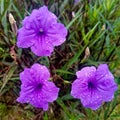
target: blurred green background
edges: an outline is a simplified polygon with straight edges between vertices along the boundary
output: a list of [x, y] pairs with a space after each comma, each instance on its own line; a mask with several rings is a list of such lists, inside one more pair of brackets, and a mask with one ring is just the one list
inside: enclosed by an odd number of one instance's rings
[[[78, 0], [78, 2], [74, 2], [74, 0], [0, 0], [0, 120], [120, 120], [120, 81], [120, 0]], [[12, 13], [16, 21], [17, 26], [19, 29], [22, 25], [22, 21], [24, 17], [30, 14], [33, 9], [36, 9], [46, 4], [51, 12], [52, 11], [58, 18], [58, 20], [66, 26], [69, 32], [65, 43], [58, 47], [55, 47], [53, 54], [49, 57], [37, 57], [28, 49], [21, 49], [16, 47], [16, 37], [11, 28], [8, 17], [9, 13]], [[107, 63], [111, 71], [114, 75], [119, 88], [115, 95], [115, 99], [108, 103], [104, 103], [99, 110], [93, 111], [89, 109], [85, 109], [81, 104], [79, 100], [75, 100], [70, 96], [70, 92], [71, 82], [76, 79], [75, 72], [85, 66], [90, 65], [94, 65], [96, 66], [101, 63]], [[25, 67], [29, 67], [36, 62], [46, 65], [50, 70], [51, 74], [51, 78], [55, 83], [61, 90], [58, 98], [56, 102], [50, 104], [49, 111], [45, 112], [40, 109], [37, 109], [27, 104], [22, 105], [22, 104], [16, 102], [16, 98], [19, 96], [20, 86], [19, 74]]]

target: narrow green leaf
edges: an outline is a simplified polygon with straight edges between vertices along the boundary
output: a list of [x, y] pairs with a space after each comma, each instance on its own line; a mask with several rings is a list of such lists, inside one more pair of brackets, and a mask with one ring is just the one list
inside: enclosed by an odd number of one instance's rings
[[7, 83], [10, 79], [15, 71], [17, 67], [15, 66], [11, 66], [9, 70], [8, 70], [3, 78], [3, 84], [0, 90], [1, 93]]
[[60, 69], [56, 69], [55, 72], [59, 73], [68, 74], [74, 75], [74, 73], [64, 70]]
[[4, 10], [4, 0], [1, 0], [0, 3], [0, 10], [1, 16]]

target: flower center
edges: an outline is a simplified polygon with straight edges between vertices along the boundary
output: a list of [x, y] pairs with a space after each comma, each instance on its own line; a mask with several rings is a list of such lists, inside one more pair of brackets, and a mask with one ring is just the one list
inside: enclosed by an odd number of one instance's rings
[[95, 87], [94, 83], [90, 81], [88, 83], [88, 88], [90, 89], [94, 89]]
[[38, 90], [41, 90], [43, 85], [40, 83], [36, 86], [37, 91]]
[[40, 27], [39, 33], [40, 35], [44, 34], [44, 30], [41, 28]]

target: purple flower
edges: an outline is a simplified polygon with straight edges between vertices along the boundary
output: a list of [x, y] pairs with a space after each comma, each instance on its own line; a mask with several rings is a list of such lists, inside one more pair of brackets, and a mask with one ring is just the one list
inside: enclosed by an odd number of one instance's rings
[[75, 5], [76, 4], [80, 2], [80, 0], [74, 0]]
[[38, 108], [42, 108], [46, 111], [48, 108], [48, 103], [51, 102], [52, 102], [57, 99], [59, 90], [60, 89], [56, 87], [53, 82], [49, 82], [48, 79], [50, 78], [50, 74], [47, 68], [45, 66], [35, 63], [37, 64], [35, 64], [30, 68], [25, 68], [23, 72], [20, 73], [20, 79], [22, 83], [21, 88], [20, 97], [18, 97], [17, 101], [21, 103], [29, 103], [34, 106]]
[[60, 45], [65, 41], [67, 33], [67, 29], [65, 28], [63, 24], [57, 22], [57, 18], [54, 14], [50, 12], [46, 6], [44, 6], [37, 10], [36, 9], [32, 11], [31, 15], [26, 17], [25, 18], [23, 21], [23, 27], [19, 29], [18, 34], [17, 42], [17, 46], [22, 48], [26, 48], [30, 47], [33, 53], [38, 56], [50, 56], [53, 50], [54, 46], [56, 46]]
[[109, 70], [107, 64], [100, 64], [97, 69], [94, 66], [90, 67], [86, 67], [76, 73], [77, 77], [77, 79], [73, 82], [72, 86], [71, 95], [75, 98], [81, 99], [80, 100], [84, 107], [93, 109], [94, 110], [98, 109], [101, 105], [103, 101], [111, 101], [113, 99], [114, 95], [114, 93], [117, 89], [117, 85], [114, 81], [114, 78], [112, 74]]

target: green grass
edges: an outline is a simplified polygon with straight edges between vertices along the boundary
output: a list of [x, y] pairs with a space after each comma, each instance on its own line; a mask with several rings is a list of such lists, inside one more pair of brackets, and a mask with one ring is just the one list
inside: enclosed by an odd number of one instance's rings
[[[28, 0], [24, 1], [18, 0], [0, 0], [0, 120], [14, 120], [12, 119], [21, 120], [37, 120], [41, 119], [46, 120], [120, 120], [120, 88], [119, 84], [120, 78], [120, 0], [88, 0], [80, 0], [79, 4], [74, 4], [74, 0], [60, 0], [56, 2], [53, 0], [45, 0], [49, 2], [44, 3], [40, 0], [31, 0], [31, 2]], [[22, 27], [21, 23], [25, 16], [31, 13], [34, 8], [38, 8], [44, 4], [48, 4], [49, 9], [53, 12], [58, 16], [60, 22], [64, 24], [67, 28], [69, 32], [65, 43], [58, 47], [56, 47], [51, 57], [37, 57], [28, 50], [24, 50], [16, 48], [16, 37], [12, 32], [10, 24], [8, 20], [8, 14], [12, 13], [16, 21], [18, 28]], [[115, 95], [114, 100], [108, 103], [104, 103], [98, 111], [93, 111], [89, 109], [83, 107], [79, 100], [73, 99], [70, 95], [70, 89], [71, 83], [75, 78], [75, 72], [82, 67], [88, 65], [94, 65], [96, 66], [101, 63], [107, 63], [109, 66], [111, 71], [114, 75], [119, 88]], [[50, 108], [47, 112], [43, 112], [42, 110], [34, 108], [29, 105], [22, 105], [16, 102], [16, 98], [18, 97], [20, 89], [19, 73], [23, 70], [24, 67], [30, 67], [34, 62], [38, 62], [47, 66], [50, 70], [52, 76], [51, 80], [55, 81], [57, 86], [59, 86], [61, 89], [59, 96], [56, 102], [50, 104]], [[84, 59], [85, 53], [85, 49], [88, 47], [90, 50], [90, 56]]]

